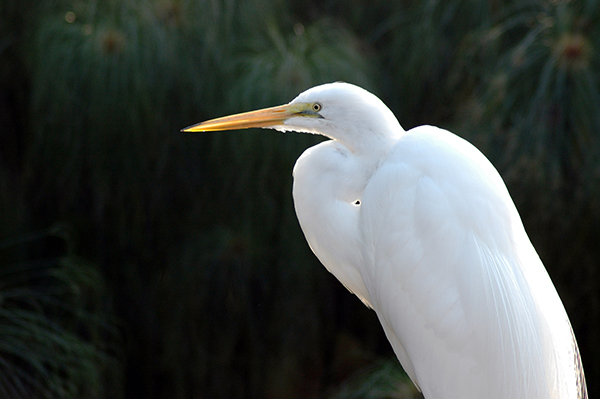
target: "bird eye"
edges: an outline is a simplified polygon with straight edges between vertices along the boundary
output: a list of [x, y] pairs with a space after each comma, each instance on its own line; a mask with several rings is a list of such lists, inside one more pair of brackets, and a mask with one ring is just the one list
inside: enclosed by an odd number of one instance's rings
[[318, 112], [322, 109], [322, 105], [321, 104], [317, 102], [312, 105], [312, 109], [314, 112]]

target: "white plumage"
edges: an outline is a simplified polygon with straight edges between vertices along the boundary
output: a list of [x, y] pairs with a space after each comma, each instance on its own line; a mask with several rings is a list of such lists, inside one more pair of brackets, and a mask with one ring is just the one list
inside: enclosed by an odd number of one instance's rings
[[325, 267], [368, 306], [374, 309], [401, 364], [427, 399], [584, 399], [587, 395], [578, 350], [566, 312], [544, 267], [528, 238], [516, 209], [500, 176], [488, 160], [471, 144], [447, 131], [432, 126], [423, 126], [404, 132], [392, 113], [377, 97], [358, 87], [343, 82], [314, 87], [301, 94], [288, 105], [209, 121], [190, 127], [188, 131], [221, 130], [256, 126], [321, 134], [332, 139], [306, 150], [295, 164], [293, 194], [297, 216], [308, 243]]

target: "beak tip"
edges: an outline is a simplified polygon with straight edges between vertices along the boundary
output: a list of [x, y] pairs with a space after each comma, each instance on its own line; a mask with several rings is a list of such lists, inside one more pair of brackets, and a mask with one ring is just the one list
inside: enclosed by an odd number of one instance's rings
[[184, 128], [180, 130], [180, 132], [185, 133], [191, 133], [199, 131], [197, 130], [192, 129], [197, 125], [193, 125]]

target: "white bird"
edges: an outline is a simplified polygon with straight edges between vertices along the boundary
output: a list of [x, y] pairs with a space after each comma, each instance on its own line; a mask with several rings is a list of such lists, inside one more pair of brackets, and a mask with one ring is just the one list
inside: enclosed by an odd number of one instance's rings
[[308, 243], [323, 265], [368, 306], [374, 309], [402, 366], [426, 399], [587, 399], [587, 391], [578, 349], [567, 314], [553, 284], [526, 233], [519, 215], [503, 181], [494, 167], [472, 144], [445, 130], [431, 126], [420, 126], [405, 132], [390, 110], [374, 95], [352, 84], [332, 83], [311, 88], [286, 105], [211, 120], [186, 128], [185, 132], [214, 131], [259, 127], [319, 134], [331, 139], [306, 150], [295, 163], [293, 195], [297, 216]]

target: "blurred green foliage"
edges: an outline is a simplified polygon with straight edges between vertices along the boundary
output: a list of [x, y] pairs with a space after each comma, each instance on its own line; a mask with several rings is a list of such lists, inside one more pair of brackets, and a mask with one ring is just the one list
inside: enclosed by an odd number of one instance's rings
[[[300, 152], [323, 138], [266, 131], [184, 135], [178, 130], [204, 119], [286, 102], [308, 87], [338, 79], [357, 84], [377, 93], [393, 110], [405, 128], [427, 123], [449, 128], [477, 145], [497, 166], [507, 183], [527, 228], [567, 307], [580, 345], [591, 397], [600, 391], [600, 281], [598, 276], [600, 219], [600, 95], [599, 91], [600, 1], [528, 0], [325, 1], [245, 0], [10, 1], [0, 0], [0, 363], [0, 392], [3, 397], [368, 397], [410, 397], [410, 390], [394, 384], [400, 372], [382, 360], [392, 354], [375, 316], [328, 274], [310, 252], [295, 218], [291, 196], [291, 169]], [[50, 227], [67, 225], [68, 238]]]
[[88, 398], [121, 397], [120, 392], [116, 391], [122, 377], [121, 365], [115, 352], [118, 335], [110, 323], [111, 316], [107, 312], [104, 299], [106, 288], [97, 268], [73, 254], [69, 247], [68, 232], [58, 225], [49, 230], [22, 236], [0, 242], [0, 258], [2, 265], [0, 272], [0, 395], [7, 398], [29, 398], [84, 397]]

